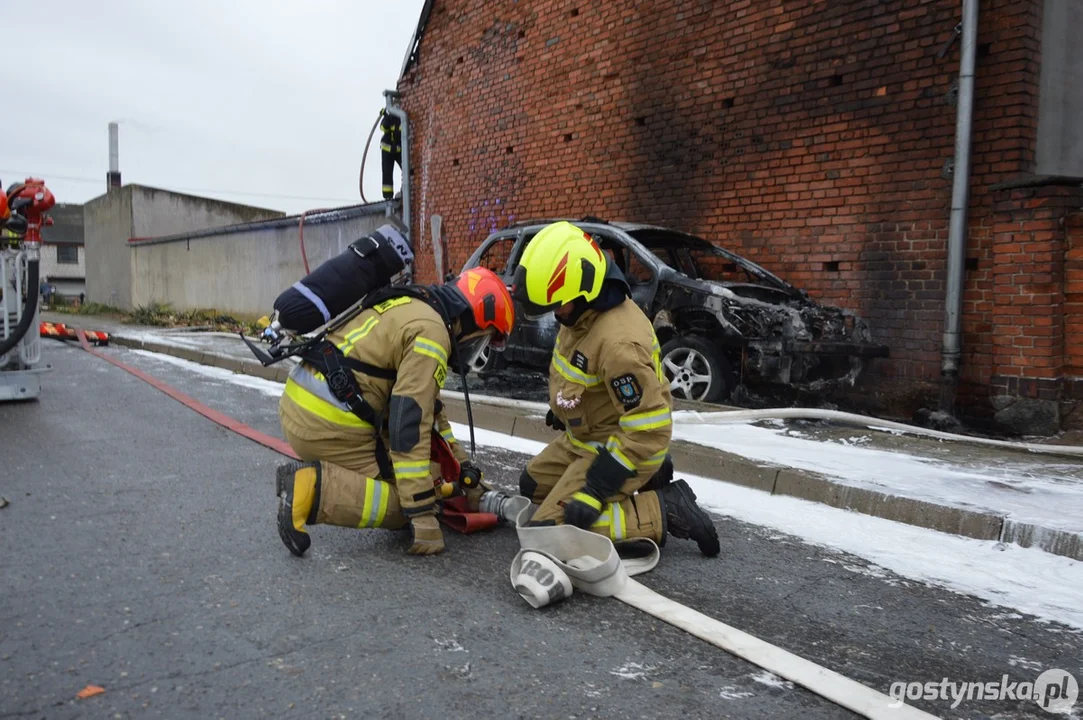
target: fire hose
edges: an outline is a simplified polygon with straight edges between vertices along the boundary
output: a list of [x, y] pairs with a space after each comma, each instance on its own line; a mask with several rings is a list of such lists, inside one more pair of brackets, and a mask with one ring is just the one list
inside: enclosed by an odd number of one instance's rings
[[[380, 122], [381, 116], [378, 116], [370, 132], [363, 152], [359, 176], [359, 194], [364, 204], [369, 202], [365, 196], [363, 186], [363, 181], [367, 158], [371, 143]], [[306, 276], [310, 271], [304, 240], [304, 222], [307, 215], [329, 211], [326, 209], [315, 209], [313, 210], [307, 210], [301, 214], [299, 222], [299, 244]]]
[[[285, 456], [296, 460], [300, 458], [286, 441], [267, 435], [244, 423], [209, 407], [188, 395], [138, 369], [93, 348], [83, 329], [74, 329], [76, 336], [85, 351], [131, 374], [194, 411], [222, 427]], [[500, 519], [495, 514], [469, 510], [466, 498], [461, 495], [450, 497], [458, 480], [460, 465], [445, 440], [435, 433], [432, 438], [431, 459], [441, 467], [440, 475], [434, 484], [444, 501], [439, 517], [442, 522], [457, 532], [468, 534], [489, 529], [496, 526]]]
[[[661, 556], [657, 545], [649, 540], [632, 541], [644, 544], [646, 551], [622, 560], [610, 538], [572, 526], [526, 527], [536, 507], [527, 497], [505, 497], [500, 492], [489, 492], [482, 500], [481, 513], [467, 513], [462, 498], [451, 498], [447, 524], [462, 533], [492, 527], [501, 519], [515, 525], [521, 548], [511, 563], [509, 575], [515, 590], [535, 608], [570, 596], [573, 588], [597, 597], [612, 597], [745, 660], [804, 687], [826, 699], [863, 716], [877, 720], [925, 720], [934, 716], [897, 702], [882, 693], [667, 598], [630, 578], [653, 569]], [[78, 336], [84, 350], [136, 376], [218, 424], [289, 457], [297, 457], [287, 443], [264, 434], [201, 403], [141, 371], [92, 348], [80, 329]], [[531, 582], [538, 586], [533, 594], [526, 586]], [[452, 462], [454, 458], [443, 457], [443, 461]]]
[[[674, 425], [720, 425], [782, 419], [796, 419], [831, 422], [846, 425], [890, 432], [896, 432], [933, 439], [982, 445], [1032, 453], [1076, 457], [1083, 457], [1083, 446], [1074, 446], [1018, 442], [943, 432], [892, 421], [846, 412], [808, 408], [776, 408], [771, 409], [722, 411], [712, 412], [678, 411], [673, 414]], [[525, 413], [544, 416], [550, 407], [544, 403], [489, 396], [472, 395], [471, 400], [476, 403], [519, 411]], [[462, 394], [446, 390], [442, 393], [449, 398], [462, 399]]]
[[492, 500], [492, 508], [483, 498], [482, 509], [490, 509], [515, 526], [521, 547], [511, 563], [509, 575], [513, 587], [534, 608], [565, 600], [575, 589], [597, 597], [612, 597], [785, 679], [793, 682], [840, 706], [867, 718], [878, 720], [924, 720], [935, 717], [916, 708], [903, 704], [880, 692], [674, 601], [633, 580], [632, 576], [648, 572], [655, 567], [661, 555], [658, 546], [648, 538], [622, 542], [622, 547], [636, 547], [622, 559], [610, 538], [570, 525], [529, 527], [528, 523], [537, 507], [525, 496]]
[[379, 115], [374, 123], [367, 140], [365, 146], [363, 153], [362, 158], [359, 176], [359, 191], [362, 201], [367, 204], [369, 202], [365, 197], [363, 187], [363, 181], [367, 158], [371, 142], [380, 123], [382, 115]]
[[27, 265], [27, 299], [18, 323], [10, 335], [0, 343], [0, 356], [4, 355], [17, 346], [30, 329], [37, 309], [39, 273], [39, 260], [35, 249], [30, 256]]

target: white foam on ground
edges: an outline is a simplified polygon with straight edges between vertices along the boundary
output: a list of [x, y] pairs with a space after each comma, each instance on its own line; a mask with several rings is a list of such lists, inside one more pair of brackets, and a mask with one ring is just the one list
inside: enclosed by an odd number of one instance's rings
[[791, 689], [794, 687], [793, 683], [782, 678], [768, 671], [764, 671], [751, 675], [751, 679], [756, 682], [770, 687], [784, 689]]
[[720, 698], [728, 700], [742, 699], [755, 696], [753, 693], [745, 691], [739, 691], [733, 686], [725, 686], [720, 691]]
[[[533, 456], [538, 454], [546, 445], [545, 443], [512, 436], [476, 427], [475, 432], [475, 440], [478, 445], [500, 448], [512, 452]], [[451, 426], [455, 437], [465, 448], [469, 449], [469, 429], [468, 425], [452, 422]]]
[[[882, 571], [972, 596], [1049, 621], [1055, 621], [1083, 630], [1083, 562], [1021, 546], [965, 538], [865, 515], [791, 497], [771, 495], [760, 491], [708, 478], [678, 473], [689, 482], [703, 508], [755, 525], [771, 528], [814, 545], [837, 549], [872, 562], [868, 568], [840, 562], [845, 569], [895, 585], [899, 580]], [[534, 456], [546, 445], [542, 443], [477, 428], [477, 444]], [[838, 450], [838, 445], [818, 443], [826, 464]], [[468, 442], [468, 428], [452, 422], [454, 434], [462, 442]]]
[[142, 342], [150, 342], [168, 346], [189, 349], [203, 349], [201, 344], [181, 335], [168, 335], [159, 332], [135, 330], [123, 330], [112, 334], [116, 337], [122, 337], [126, 339]]
[[846, 569], [888, 582], [894, 580], [880, 572], [880, 567], [900, 576], [974, 596], [1003, 607], [1083, 629], [1083, 562], [1032, 548], [961, 537], [865, 515], [791, 497], [772, 495], [753, 489], [701, 477], [678, 474], [690, 482], [702, 507], [748, 523], [771, 528], [798, 537], [810, 544], [834, 548], [868, 560], [878, 567], [861, 568], [843, 564]]
[[142, 350], [132, 349], [130, 352], [153, 359], [160, 362], [177, 366], [189, 371], [220, 382], [224, 382], [245, 387], [256, 390], [267, 396], [278, 398], [284, 393], [285, 385], [281, 383], [243, 374], [235, 373], [227, 369], [208, 366], [168, 355]]
[[844, 484], [968, 509], [984, 511], [1052, 529], [1083, 533], [1083, 463], [1059, 459], [1015, 461], [1001, 459], [994, 465], [957, 462], [865, 447], [860, 435], [841, 441], [809, 439], [781, 428], [736, 424], [720, 425], [675, 425], [674, 437], [741, 456], [760, 463], [817, 472]]

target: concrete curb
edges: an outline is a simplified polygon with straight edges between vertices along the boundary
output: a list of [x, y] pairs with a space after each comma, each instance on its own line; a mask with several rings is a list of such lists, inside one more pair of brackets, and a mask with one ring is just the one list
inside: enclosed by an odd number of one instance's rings
[[[970, 538], [1016, 544], [1028, 548], [1032, 547], [1077, 560], [1083, 560], [1083, 535], [1015, 521], [1000, 515], [954, 507], [847, 485], [816, 473], [784, 467], [760, 464], [738, 455], [682, 441], [673, 441], [671, 451], [675, 464], [685, 472], [747, 487], [773, 494], [791, 496], [906, 524]], [[115, 335], [111, 338], [116, 344], [173, 356], [194, 362], [284, 383], [291, 367], [264, 367], [257, 362], [155, 342]], [[474, 403], [473, 412], [476, 427], [534, 441], [549, 442], [556, 436], [541, 416], [521, 415], [514, 410]], [[450, 420], [465, 424], [467, 420], [464, 402], [446, 398], [445, 405]]]
[[118, 345], [168, 355], [193, 362], [265, 379], [284, 383], [292, 366], [283, 362], [270, 367], [265, 367], [257, 361], [244, 361], [227, 355], [181, 347], [169, 344], [132, 338], [121, 335], [113, 335], [111, 341]]

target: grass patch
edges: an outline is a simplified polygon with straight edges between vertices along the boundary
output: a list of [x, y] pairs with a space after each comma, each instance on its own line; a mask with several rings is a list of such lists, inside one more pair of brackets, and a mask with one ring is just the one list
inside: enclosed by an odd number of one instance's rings
[[152, 302], [128, 312], [121, 309], [98, 303], [88, 303], [81, 306], [54, 304], [50, 307], [50, 311], [74, 315], [90, 315], [111, 317], [127, 324], [157, 327], [205, 327], [210, 330], [222, 332], [241, 332], [254, 337], [262, 331], [255, 323], [239, 319], [214, 309], [176, 310], [169, 303]]
[[60, 302], [54, 299], [52, 303], [48, 306], [48, 311], [66, 314], [79, 315], [84, 315], [107, 316], [118, 318], [123, 318], [128, 314], [124, 311], [118, 308], [99, 303], [89, 303], [81, 305], [69, 302]]
[[175, 310], [167, 303], [153, 302], [147, 305], [138, 307], [122, 319], [124, 323], [164, 327], [205, 327], [211, 330], [222, 332], [243, 332], [248, 335], [258, 335], [261, 330], [255, 323], [242, 320], [214, 309]]

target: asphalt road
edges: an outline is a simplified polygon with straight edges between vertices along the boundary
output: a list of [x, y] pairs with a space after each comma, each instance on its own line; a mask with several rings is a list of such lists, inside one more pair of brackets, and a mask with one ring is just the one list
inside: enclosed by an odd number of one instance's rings
[[[580, 597], [541, 611], [530, 609], [511, 588], [506, 569], [518, 545], [510, 528], [468, 537], [447, 534], [449, 551], [432, 559], [405, 556], [405, 533], [314, 527], [312, 548], [304, 559], [293, 558], [276, 537], [273, 475], [281, 457], [206, 420], [137, 379], [73, 346], [48, 344], [45, 357], [54, 367], [40, 402], [0, 405], [0, 494], [11, 503], [0, 512], [0, 717], [187, 717], [588, 718], [853, 717], [848, 712], [615, 600]], [[688, 541], [669, 541], [659, 567], [640, 580], [667, 596], [886, 693], [894, 681], [1033, 680], [1043, 668], [1065, 668], [1083, 680], [1083, 637], [985, 603], [868, 568], [867, 562], [726, 518], [717, 518], [724, 554], [708, 561]], [[254, 389], [214, 381], [145, 355], [114, 347], [108, 351], [264, 432], [279, 435], [275, 398]], [[1049, 717], [1032, 702], [965, 700], [956, 710], [940, 700], [915, 704], [944, 717]], [[485, 447], [480, 453], [489, 477], [510, 488], [525, 457]], [[102, 686], [104, 694], [76, 700], [86, 685]]]

